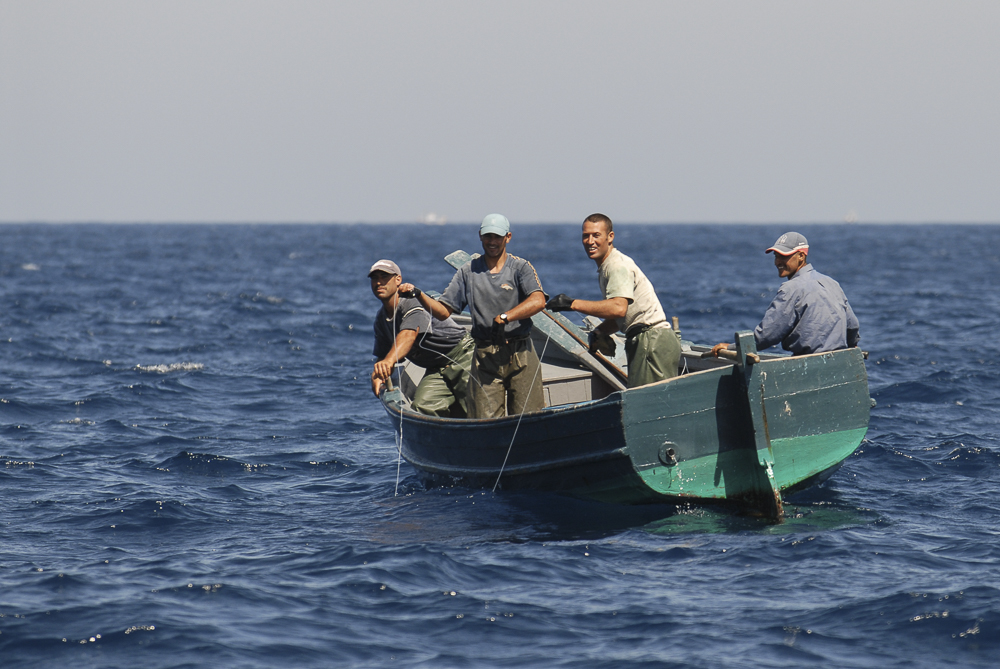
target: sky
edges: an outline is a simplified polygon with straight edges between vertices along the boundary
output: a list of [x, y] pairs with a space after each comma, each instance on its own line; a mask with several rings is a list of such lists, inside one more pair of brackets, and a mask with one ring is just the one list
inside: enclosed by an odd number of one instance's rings
[[514, 222], [575, 222], [598, 210], [621, 222], [1000, 222], [1000, 1], [712, 1], [684, 2], [504, 1], [189, 1], [151, 2], [0, 0], [0, 222], [412, 222], [432, 212], [455, 223], [477, 221], [490, 212], [504, 213]]

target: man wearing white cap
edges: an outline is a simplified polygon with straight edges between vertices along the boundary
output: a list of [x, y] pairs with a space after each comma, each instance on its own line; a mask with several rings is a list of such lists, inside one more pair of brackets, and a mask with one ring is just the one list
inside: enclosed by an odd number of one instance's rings
[[388, 381], [397, 363], [404, 358], [423, 368], [425, 372], [415, 391], [411, 406], [416, 411], [431, 415], [447, 417], [465, 417], [467, 413], [467, 388], [474, 344], [464, 329], [450, 318], [435, 323], [417, 300], [400, 297], [401, 272], [397, 264], [390, 260], [382, 259], [373, 264], [369, 272], [372, 292], [383, 303], [374, 320], [375, 343], [373, 353], [376, 359], [371, 377], [373, 393], [378, 397], [384, 383]]
[[[789, 232], [782, 235], [765, 253], [774, 253], [774, 262], [780, 277], [789, 278], [780, 288], [754, 332], [757, 349], [762, 350], [781, 343], [783, 349], [798, 355], [831, 351], [857, 346], [859, 339], [859, 323], [839, 283], [814, 269], [807, 261], [809, 245], [805, 237], [798, 232]], [[721, 349], [732, 347], [727, 343], [720, 343], [712, 348], [716, 357]]]
[[468, 307], [472, 318], [472, 337], [476, 342], [469, 389], [469, 418], [489, 418], [538, 411], [544, 408], [540, 363], [530, 339], [532, 328], [531, 317], [543, 310], [547, 298], [531, 263], [507, 252], [506, 247], [511, 238], [509, 221], [501, 214], [490, 214], [483, 219], [479, 234], [484, 254], [460, 267], [439, 300], [435, 300], [410, 284], [399, 286], [404, 295], [414, 295], [436, 319], [443, 320]]

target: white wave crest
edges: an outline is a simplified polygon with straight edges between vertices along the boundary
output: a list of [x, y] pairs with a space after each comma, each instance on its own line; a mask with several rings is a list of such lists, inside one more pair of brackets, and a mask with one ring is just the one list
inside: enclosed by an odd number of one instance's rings
[[204, 369], [203, 363], [183, 362], [185, 363], [172, 363], [168, 365], [163, 364], [155, 365], [136, 365], [135, 369], [142, 372], [153, 372], [163, 374], [178, 371], [196, 371]]
[[72, 419], [61, 421], [63, 423], [73, 425], [94, 425], [95, 422], [77, 417]]

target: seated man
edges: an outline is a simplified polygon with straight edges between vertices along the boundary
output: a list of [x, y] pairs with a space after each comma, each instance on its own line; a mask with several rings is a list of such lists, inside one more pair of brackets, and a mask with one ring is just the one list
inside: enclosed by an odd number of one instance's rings
[[464, 329], [449, 318], [432, 324], [431, 316], [416, 299], [400, 297], [401, 272], [393, 261], [383, 259], [372, 265], [369, 274], [372, 292], [382, 303], [374, 322], [375, 344], [373, 354], [377, 357], [371, 377], [373, 393], [378, 397], [384, 383], [388, 381], [396, 364], [404, 358], [425, 369], [424, 375], [417, 387], [412, 403], [413, 410], [426, 414], [445, 417], [467, 417], [468, 382], [474, 347], [474, 342]]
[[[839, 283], [814, 269], [807, 261], [809, 246], [805, 237], [798, 232], [790, 232], [781, 236], [765, 253], [774, 252], [774, 262], [780, 277], [787, 277], [788, 281], [782, 285], [766, 311], [761, 323], [755, 328], [754, 335], [758, 350], [766, 349], [780, 342], [783, 348], [795, 355], [832, 351], [857, 346], [859, 339], [859, 323]], [[721, 349], [733, 347], [727, 343], [720, 343], [713, 347], [713, 352], [717, 357]]]

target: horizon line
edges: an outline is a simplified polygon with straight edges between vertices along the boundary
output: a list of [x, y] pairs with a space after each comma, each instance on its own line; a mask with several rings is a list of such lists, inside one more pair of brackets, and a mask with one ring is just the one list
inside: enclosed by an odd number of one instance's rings
[[[95, 220], [79, 219], [75, 220], [0, 220], [0, 226], [5, 225], [409, 225], [431, 227], [478, 225], [479, 220], [430, 222], [415, 221], [365, 220], [348, 221], [344, 220], [259, 220], [251, 221], [229, 220]], [[890, 221], [886, 220], [860, 221], [828, 220], [795, 221], [791, 220], [757, 221], [714, 221], [708, 220], [678, 221], [627, 220], [616, 221], [616, 225], [818, 225], [843, 225], [847, 226], [868, 225], [999, 225], [1000, 220], [988, 221], [932, 220], [919, 221], [911, 220]], [[580, 225], [580, 222], [560, 220], [514, 220], [515, 225]]]

